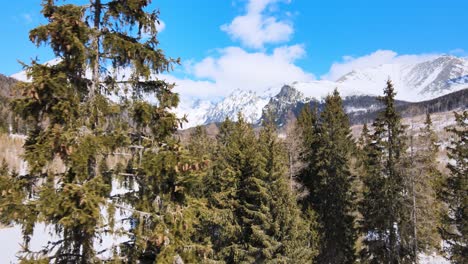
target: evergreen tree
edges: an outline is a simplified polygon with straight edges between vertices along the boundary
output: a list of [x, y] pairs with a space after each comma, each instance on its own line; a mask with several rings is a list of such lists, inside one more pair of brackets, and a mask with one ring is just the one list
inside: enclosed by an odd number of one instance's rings
[[269, 204], [272, 216], [272, 225], [271, 236], [280, 242], [279, 252], [280, 256], [276, 262], [291, 263], [304, 263], [311, 262], [312, 259], [318, 252], [317, 242], [318, 244], [317, 225], [316, 220], [310, 216], [302, 217], [296, 199], [296, 193], [289, 187], [287, 175], [287, 151], [279, 140], [273, 118], [270, 117], [265, 120], [259, 137], [260, 149], [262, 154], [266, 159], [265, 169], [267, 173], [266, 181], [268, 186]]
[[468, 123], [468, 112], [464, 111], [461, 113], [455, 113], [456, 125], [447, 129], [452, 135], [451, 145], [448, 149], [448, 156], [450, 160], [447, 165], [450, 173], [443, 183], [439, 192], [439, 199], [448, 206], [448, 211], [443, 212], [439, 231], [443, 239], [447, 245], [445, 249], [449, 260], [453, 263], [465, 263], [468, 258], [468, 224], [467, 222], [468, 208], [468, 131], [467, 127]]
[[[354, 167], [355, 171], [356, 179], [354, 188], [356, 195], [356, 200], [355, 202], [357, 206], [356, 220], [356, 230], [359, 232], [361, 228], [359, 223], [362, 223], [362, 216], [359, 211], [359, 207], [362, 203], [364, 198], [363, 195], [364, 191], [364, 179], [367, 172], [368, 165], [369, 160], [367, 156], [370, 150], [370, 132], [367, 123], [364, 123], [359, 137], [356, 145], [355, 154], [356, 162]], [[363, 237], [358, 233], [358, 237], [356, 241], [356, 252], [358, 253], [363, 250]], [[358, 260], [360, 260], [359, 255], [358, 256]]]
[[358, 142], [358, 146], [362, 149], [370, 144], [370, 132], [368, 128], [367, 123], [364, 123], [363, 126]]
[[315, 165], [319, 159], [318, 155], [319, 135], [318, 113], [317, 108], [312, 109], [308, 106], [305, 106], [299, 115], [297, 121], [297, 132], [302, 148], [300, 149], [299, 158], [304, 164], [301, 169], [298, 176], [299, 179], [305, 189], [305, 198], [302, 202], [304, 211], [311, 210], [313, 209], [309, 206], [312, 204], [310, 192], [313, 186], [317, 186], [318, 182], [316, 181], [317, 177], [313, 177], [310, 175], [316, 175], [317, 173]]
[[320, 147], [318, 154], [320, 160], [317, 166], [317, 174], [320, 179], [320, 185], [315, 188], [319, 194], [319, 201], [316, 205], [316, 211], [319, 216], [321, 226], [325, 229], [323, 233], [325, 239], [320, 241], [322, 249], [318, 259], [320, 263], [353, 263], [355, 259], [354, 248], [356, 236], [354, 228], [354, 215], [353, 217], [355, 195], [352, 190], [352, 185], [355, 177], [350, 172], [351, 157], [355, 144], [352, 137], [348, 118], [343, 108], [342, 99], [336, 89], [333, 94], [327, 97], [325, 103], [325, 107], [320, 116]]
[[[11, 204], [22, 205], [10, 220], [23, 226], [25, 241], [24, 261], [40, 259], [57, 263], [84, 263], [99, 262], [93, 245], [103, 233], [111, 228], [116, 207], [132, 215], [133, 228], [130, 232], [131, 241], [119, 251], [121, 256], [116, 257], [132, 263], [140, 259], [154, 259], [163, 253], [173, 259], [180, 252], [192, 252], [182, 247], [184, 236], [175, 240], [177, 230], [182, 234], [191, 234], [179, 226], [191, 226], [185, 221], [169, 221], [169, 213], [176, 214], [187, 206], [187, 196], [181, 194], [177, 185], [183, 175], [178, 175], [174, 168], [180, 158], [177, 153], [176, 143], [169, 138], [177, 128], [180, 121], [167, 109], [178, 106], [178, 96], [171, 91], [173, 85], [161, 80], [150, 80], [151, 74], [167, 71], [178, 61], [166, 58], [162, 50], [158, 49], [157, 30], [158, 12], [148, 13], [144, 9], [150, 4], [150, 0], [93, 0], [87, 5], [59, 4], [52, 0], [44, 0], [42, 13], [48, 22], [30, 31], [30, 40], [37, 45], [49, 44], [58, 60], [54, 63], [41, 65], [35, 60], [25, 67], [31, 82], [18, 85], [24, 96], [12, 103], [15, 110], [31, 123], [32, 128], [25, 143], [25, 159], [29, 165], [29, 175], [10, 177], [9, 182], [21, 186], [9, 190], [18, 190]], [[138, 190], [132, 189], [124, 196], [111, 196], [112, 181], [108, 179], [113, 174], [102, 164], [118, 150], [126, 150], [133, 154], [125, 177], [138, 184]], [[29, 254], [28, 243], [38, 220], [54, 227], [59, 240], [48, 243], [40, 254]], [[56, 156], [64, 162], [65, 170], [55, 175], [49, 166]], [[158, 196], [168, 200], [163, 214], [154, 206], [149, 206]], [[145, 95], [154, 95], [158, 102], [155, 106], [143, 100]], [[101, 207], [109, 207], [109, 219], [103, 219]], [[118, 103], [109, 101], [108, 94], [121, 99]], [[157, 235], [171, 232], [163, 237]]]
[[353, 263], [355, 258], [354, 247], [356, 236], [354, 228], [353, 204], [355, 197], [351, 189], [353, 178], [349, 167], [354, 143], [351, 137], [351, 132], [348, 118], [343, 108], [341, 97], [336, 89], [332, 95], [327, 96], [324, 109], [321, 113], [318, 125], [312, 125], [316, 134], [309, 135], [309, 140], [314, 142], [310, 144], [311, 148], [309, 153], [314, 153], [308, 161], [308, 174], [304, 175], [304, 184], [310, 190], [309, 198], [310, 206], [316, 212], [319, 224], [320, 242], [320, 252], [316, 259], [317, 263]]
[[363, 198], [360, 203], [359, 207], [362, 218], [360, 225], [361, 230], [364, 236], [363, 245], [361, 252], [361, 261], [368, 263], [403, 263], [412, 262], [414, 258], [411, 245], [412, 235], [410, 222], [410, 211], [406, 205], [408, 197], [405, 182], [406, 177], [405, 164], [406, 157], [405, 134], [405, 128], [401, 123], [401, 118], [395, 108], [395, 92], [390, 79], [384, 91], [384, 96], [378, 99], [386, 106], [373, 123], [373, 133], [370, 137], [369, 145], [364, 147], [365, 151], [363, 183]]
[[[211, 196], [210, 204], [219, 217], [214, 217], [209, 228], [212, 232], [213, 247], [217, 258], [229, 263], [248, 262], [253, 262], [258, 259], [267, 258], [266, 254], [272, 254], [267, 249], [261, 254], [263, 248], [273, 243], [268, 236], [259, 239], [257, 243], [250, 246], [250, 238], [254, 235], [260, 235], [262, 230], [267, 223], [265, 219], [272, 219], [264, 215], [269, 213], [267, 206], [260, 207], [261, 203], [266, 203], [265, 191], [267, 187], [261, 179], [265, 174], [260, 164], [261, 156], [257, 155], [258, 143], [251, 126], [239, 115], [238, 121], [234, 123], [227, 119], [222, 125], [218, 137], [218, 149], [212, 175], [207, 176], [207, 185], [210, 189], [209, 196]], [[263, 218], [254, 218], [256, 214]], [[260, 208], [255, 208], [257, 203]]]
[[438, 169], [438, 165], [437, 156], [439, 151], [438, 138], [432, 127], [432, 122], [429, 113], [427, 113], [424, 127], [420, 129], [419, 135], [416, 139], [410, 138], [411, 145], [410, 178], [411, 196], [410, 205], [412, 209], [413, 239], [413, 249], [415, 256], [420, 252], [432, 252], [438, 250], [441, 242], [440, 236], [437, 231], [438, 213], [441, 209], [441, 204], [436, 198], [437, 187], [442, 179], [442, 175]]
[[211, 167], [204, 178], [204, 193], [208, 200], [208, 207], [211, 211], [211, 215], [205, 223], [204, 229], [212, 244], [214, 258], [217, 260], [227, 260], [231, 253], [231, 250], [227, 248], [235, 242], [240, 235], [240, 228], [235, 219], [234, 209], [236, 205], [236, 190], [238, 183], [238, 171], [240, 159], [236, 154], [240, 149], [234, 142], [238, 140], [238, 136], [235, 134], [236, 124], [227, 118], [220, 126], [220, 131], [216, 139], [216, 143]]
[[240, 116], [236, 123], [226, 120], [221, 126], [212, 173], [207, 176], [208, 196], [213, 215], [207, 228], [211, 234], [214, 252], [216, 259], [231, 263], [279, 263], [310, 262], [314, 254], [315, 236], [310, 231], [309, 223], [302, 219], [293, 194], [289, 190], [286, 174], [285, 151], [282, 145], [278, 140], [272, 124], [267, 125], [260, 133], [260, 138], [256, 137], [252, 127]]

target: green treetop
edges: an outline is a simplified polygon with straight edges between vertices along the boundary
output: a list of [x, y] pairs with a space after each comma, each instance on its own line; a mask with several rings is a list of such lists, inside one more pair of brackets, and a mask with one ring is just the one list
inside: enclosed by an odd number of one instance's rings
[[316, 177], [316, 185], [310, 186], [312, 206], [316, 211], [319, 221], [322, 238], [320, 241], [320, 253], [317, 257], [317, 262], [322, 263], [353, 263], [355, 258], [354, 250], [354, 246], [356, 235], [354, 228], [354, 202], [355, 196], [351, 188], [354, 177], [351, 173], [350, 168], [351, 155], [353, 150], [354, 142], [351, 136], [351, 132], [348, 118], [343, 108], [342, 99], [336, 89], [333, 94], [328, 96], [325, 101], [325, 109], [320, 113], [319, 134], [319, 138], [316, 163], [314, 165], [316, 174], [309, 177]]
[[[40, 65], [36, 59], [24, 67], [31, 82], [19, 84], [23, 96], [12, 104], [14, 109], [30, 122], [30, 131], [24, 147], [25, 151], [24, 157], [29, 166], [29, 174], [22, 183], [27, 186], [35, 186], [26, 193], [18, 193], [16, 204], [22, 199], [22, 206], [28, 208], [27, 212], [14, 214], [11, 220], [22, 225], [25, 238], [25, 253], [22, 260], [44, 258], [57, 263], [88, 263], [97, 261], [94, 244], [104, 231], [109, 229], [106, 223], [112, 222], [113, 214], [108, 215], [110, 219], [104, 219], [101, 207], [118, 202], [109, 194], [112, 188], [109, 173], [103, 163], [118, 150], [125, 150], [141, 156], [156, 152], [158, 147], [167, 145], [168, 138], [177, 128], [179, 121], [168, 109], [178, 105], [178, 96], [171, 91], [173, 85], [160, 80], [150, 79], [151, 75], [169, 70], [178, 61], [166, 58], [162, 50], [158, 48], [157, 32], [158, 12], [147, 13], [144, 9], [150, 4], [150, 0], [93, 0], [85, 5], [62, 4], [52, 0], [43, 0], [42, 13], [48, 22], [30, 31], [30, 40], [38, 46], [49, 45], [57, 58], [56, 62]], [[54, 227], [55, 233], [61, 238], [46, 245], [39, 255], [29, 251], [27, 244], [37, 221]], [[52, 161], [57, 158], [63, 162], [63, 168], [56, 175], [51, 167]], [[144, 101], [145, 94], [156, 96], [157, 104], [152, 105]], [[114, 96], [119, 102], [111, 102], [108, 96]], [[165, 152], [172, 152], [167, 146]], [[149, 178], [155, 175], [144, 175]]]
[[383, 96], [378, 99], [383, 103], [384, 108], [373, 123], [373, 132], [370, 136], [369, 145], [364, 147], [365, 152], [363, 177], [363, 196], [359, 206], [362, 217], [360, 227], [364, 237], [361, 253], [361, 261], [368, 263], [404, 263], [411, 262], [414, 257], [411, 249], [412, 233], [409, 208], [407, 204], [406, 173], [405, 167], [406, 153], [406, 145], [405, 126], [402, 125], [400, 116], [395, 109], [395, 93], [392, 82], [388, 81]]

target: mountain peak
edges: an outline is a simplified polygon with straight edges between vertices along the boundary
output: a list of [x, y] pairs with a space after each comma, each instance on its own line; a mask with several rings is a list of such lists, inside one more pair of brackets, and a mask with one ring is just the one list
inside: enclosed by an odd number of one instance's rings
[[302, 100], [304, 97], [303, 93], [299, 91], [295, 88], [293, 86], [287, 85], [283, 85], [283, 86], [280, 91], [277, 95], [273, 97], [279, 100], [286, 101], [288, 102]]

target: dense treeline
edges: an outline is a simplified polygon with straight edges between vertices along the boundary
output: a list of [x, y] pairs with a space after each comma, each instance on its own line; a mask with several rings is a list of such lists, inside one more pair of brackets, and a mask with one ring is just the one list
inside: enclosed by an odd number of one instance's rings
[[[24, 148], [29, 170], [28, 175], [19, 175], [3, 164], [0, 169], [0, 223], [21, 226], [24, 239], [23, 249], [18, 255], [21, 263], [354, 263], [416, 263], [419, 254], [443, 250], [453, 263], [464, 263], [467, 258], [467, 136], [468, 112], [456, 114], [457, 124], [447, 130], [454, 135], [449, 148], [448, 176], [437, 170], [438, 141], [429, 116], [417, 137], [401, 123], [401, 118], [395, 107], [393, 83], [388, 82], [380, 101], [385, 106], [370, 127], [365, 126], [358, 143], [351, 137], [350, 124], [337, 91], [327, 97], [322, 110], [304, 108], [285, 139], [279, 138], [272, 117], [267, 118], [258, 132], [239, 115], [238, 121], [224, 120], [215, 139], [209, 137], [202, 126], [195, 129], [186, 147], [173, 135], [181, 121], [169, 109], [178, 105], [178, 96], [171, 91], [173, 86], [150, 75], [169, 70], [178, 60], [168, 59], [158, 47], [156, 22], [159, 14], [144, 12], [148, 0], [106, 1], [96, 0], [85, 6], [57, 5], [55, 1], [45, 0], [42, 12], [49, 22], [31, 31], [30, 38], [36, 45], [49, 44], [60, 61], [54, 65], [41, 65], [35, 61], [25, 66], [31, 82], [17, 85], [23, 96], [12, 103], [13, 108], [31, 127]], [[29, 243], [39, 222], [51, 226], [57, 239], [47, 240], [39, 251], [30, 248]], [[63, 161], [65, 169], [57, 173], [49, 166], [56, 158]], [[124, 79], [104, 67], [131, 70]], [[115, 237], [117, 242], [98, 252], [96, 245]], [[159, 103], [151, 104], [143, 99], [149, 94], [155, 95]], [[110, 102], [108, 95], [120, 97], [118, 103]], [[109, 158], [120, 160], [116, 166], [109, 166]]]

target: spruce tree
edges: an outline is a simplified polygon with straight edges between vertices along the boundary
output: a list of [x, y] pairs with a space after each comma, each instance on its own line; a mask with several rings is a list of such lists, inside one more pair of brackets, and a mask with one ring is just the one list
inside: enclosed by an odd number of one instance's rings
[[364, 237], [361, 253], [361, 261], [367, 263], [405, 263], [412, 262], [414, 258], [411, 245], [412, 237], [410, 221], [410, 210], [406, 205], [408, 197], [405, 183], [407, 177], [405, 167], [406, 154], [405, 135], [405, 128], [402, 124], [400, 115], [395, 110], [395, 92], [390, 79], [384, 91], [384, 96], [378, 99], [383, 103], [384, 108], [373, 123], [373, 131], [369, 141], [369, 145], [365, 147], [365, 154], [363, 182], [363, 197], [359, 205], [360, 212], [362, 216], [360, 227]]
[[[264, 175], [260, 165], [260, 156], [256, 155], [257, 141], [252, 128], [240, 115], [236, 123], [227, 120], [221, 125], [217, 149], [212, 172], [206, 179], [210, 206], [216, 216], [211, 219], [208, 229], [212, 231], [213, 248], [217, 259], [230, 263], [247, 262], [252, 262], [261, 257], [255, 255], [261, 250], [262, 245], [257, 244], [251, 247], [247, 247], [249, 239], [254, 231], [259, 231], [258, 229], [261, 224], [259, 219], [249, 219], [247, 215], [249, 206], [255, 206], [247, 203], [247, 201], [254, 203], [264, 201], [261, 196], [265, 194], [265, 187], [260, 180], [255, 180]], [[256, 212], [262, 216], [268, 213], [267, 208], [263, 206], [262, 211], [257, 212], [256, 208], [252, 208], [250, 212]], [[258, 192], [258, 197], [254, 198], [254, 192]]]
[[[177, 60], [167, 58], [158, 46], [157, 34], [158, 12], [145, 12], [150, 0], [93, 0], [87, 5], [62, 4], [52, 0], [44, 0], [42, 13], [48, 22], [30, 31], [30, 40], [37, 45], [49, 45], [58, 59], [56, 63], [42, 64], [35, 60], [24, 67], [31, 82], [19, 84], [23, 96], [12, 104], [14, 109], [31, 123], [32, 128], [25, 143], [25, 159], [29, 165], [29, 175], [11, 177], [12, 184], [20, 184], [13, 203], [23, 205], [10, 219], [15, 223], [22, 225], [25, 239], [25, 251], [22, 260], [43, 260], [58, 263], [88, 263], [100, 261], [93, 247], [105, 231], [111, 231], [115, 207], [132, 215], [133, 229], [129, 230], [131, 239], [130, 243], [120, 249], [110, 249], [117, 252], [117, 257], [131, 263], [148, 256], [153, 260], [166, 248], [172, 248], [171, 258], [175, 258], [177, 253], [186, 250], [176, 243], [156, 234], [172, 232], [170, 228], [160, 230], [168, 216], [156, 214], [154, 206], [150, 208], [148, 203], [160, 195], [172, 202], [186, 202], [176, 191], [176, 183], [179, 178], [175, 170], [177, 159], [175, 144], [170, 138], [180, 122], [168, 109], [178, 105], [178, 96], [171, 91], [173, 85], [161, 80], [150, 79], [151, 75], [169, 70]], [[138, 183], [139, 190], [132, 189], [124, 196], [111, 196], [113, 174], [102, 164], [119, 149], [133, 154], [125, 176]], [[52, 226], [61, 240], [50, 241], [38, 255], [28, 250], [28, 242], [34, 230], [34, 225], [40, 221]], [[50, 165], [55, 158], [60, 158], [64, 165], [64, 170], [55, 175]], [[143, 99], [147, 95], [154, 95], [159, 103], [153, 106]], [[109, 207], [109, 219], [104, 219], [101, 208]], [[178, 207], [173, 204], [166, 212], [178, 211]], [[109, 95], [121, 99], [116, 102], [109, 101]], [[147, 235], [136, 230], [148, 231]], [[165, 165], [151, 167], [156, 163]], [[173, 226], [180, 222], [171, 221]], [[173, 249], [177, 244], [178, 250]]]
[[[351, 154], [353, 150], [354, 141], [352, 140], [348, 117], [344, 111], [341, 98], [337, 90], [331, 95], [327, 96], [324, 109], [321, 113], [318, 124], [315, 128], [315, 139], [311, 146], [310, 153], [315, 153], [308, 162], [310, 168], [307, 175], [304, 175], [304, 183], [310, 192], [308, 199], [311, 207], [316, 213], [318, 218], [320, 238], [320, 251], [315, 260], [319, 263], [353, 263], [355, 258], [354, 245], [356, 236], [354, 228], [354, 202], [355, 196], [352, 190], [353, 175], [350, 170]], [[314, 134], [308, 136], [313, 137]]]
[[442, 175], [438, 168], [437, 156], [439, 152], [438, 139], [437, 135], [433, 130], [431, 118], [429, 113], [427, 113], [424, 125], [420, 130], [417, 138], [409, 140], [411, 144], [410, 149], [411, 154], [409, 166], [410, 165], [409, 172], [411, 176], [408, 180], [412, 182], [409, 185], [411, 189], [410, 205], [412, 213], [413, 237], [413, 249], [415, 256], [420, 252], [425, 252], [430, 253], [438, 250], [440, 246], [441, 240], [437, 231], [438, 213], [441, 209], [441, 203], [436, 199], [437, 187], [441, 183]]
[[453, 263], [461, 264], [466, 262], [468, 258], [468, 219], [467, 221], [468, 209], [468, 130], [468, 110], [461, 113], [455, 113], [456, 125], [446, 129], [452, 134], [451, 144], [448, 148], [448, 156], [449, 160], [447, 167], [450, 173], [443, 182], [439, 192], [439, 199], [447, 206], [448, 210], [442, 213], [441, 225], [439, 227], [439, 232], [447, 246], [444, 248], [447, 254], [447, 258]]
[[269, 124], [261, 130], [259, 138], [255, 134], [252, 127], [240, 116], [237, 123], [227, 120], [221, 125], [217, 149], [212, 172], [207, 176], [206, 183], [208, 189], [207, 193], [212, 216], [206, 229], [210, 231], [215, 255], [217, 260], [229, 263], [279, 263], [310, 262], [314, 254], [315, 236], [310, 230], [309, 223], [302, 219], [296, 203], [294, 195], [290, 192], [286, 174], [285, 151], [282, 144], [278, 140], [273, 125]]
[[312, 196], [310, 195], [311, 187], [319, 185], [316, 181], [317, 177], [310, 177], [317, 174], [315, 164], [317, 164], [318, 158], [319, 131], [318, 114], [317, 108], [312, 109], [307, 104], [301, 111], [297, 120], [297, 130], [298, 138], [301, 142], [302, 148], [300, 149], [299, 158], [304, 164], [298, 175], [299, 180], [305, 189], [305, 196], [302, 202], [304, 211], [311, 210], [311, 200]]
[[288, 166], [287, 161], [287, 151], [282, 143], [278, 138], [276, 127], [273, 121], [273, 118], [269, 117], [264, 122], [259, 136], [260, 152], [266, 159], [265, 169], [267, 174], [266, 181], [268, 186], [269, 204], [272, 216], [270, 235], [279, 241], [278, 256], [275, 262], [292, 263], [309, 263], [318, 252], [318, 236], [317, 224], [314, 218], [302, 216], [297, 203], [296, 192], [290, 188], [287, 170]]
[[319, 216], [320, 223], [324, 228], [324, 233], [325, 240], [321, 241], [322, 250], [317, 259], [323, 263], [353, 263], [355, 259], [354, 247], [356, 236], [354, 225], [354, 218], [353, 214], [355, 209], [354, 203], [355, 199], [355, 195], [352, 189], [354, 178], [350, 170], [351, 162], [351, 157], [355, 143], [352, 138], [349, 121], [342, 104], [342, 99], [336, 89], [333, 94], [327, 97], [325, 103], [325, 107], [320, 116], [320, 142], [321, 146], [318, 152], [320, 160], [317, 166], [317, 171], [321, 182], [318, 192], [322, 194], [316, 207], [322, 210], [315, 210]]

